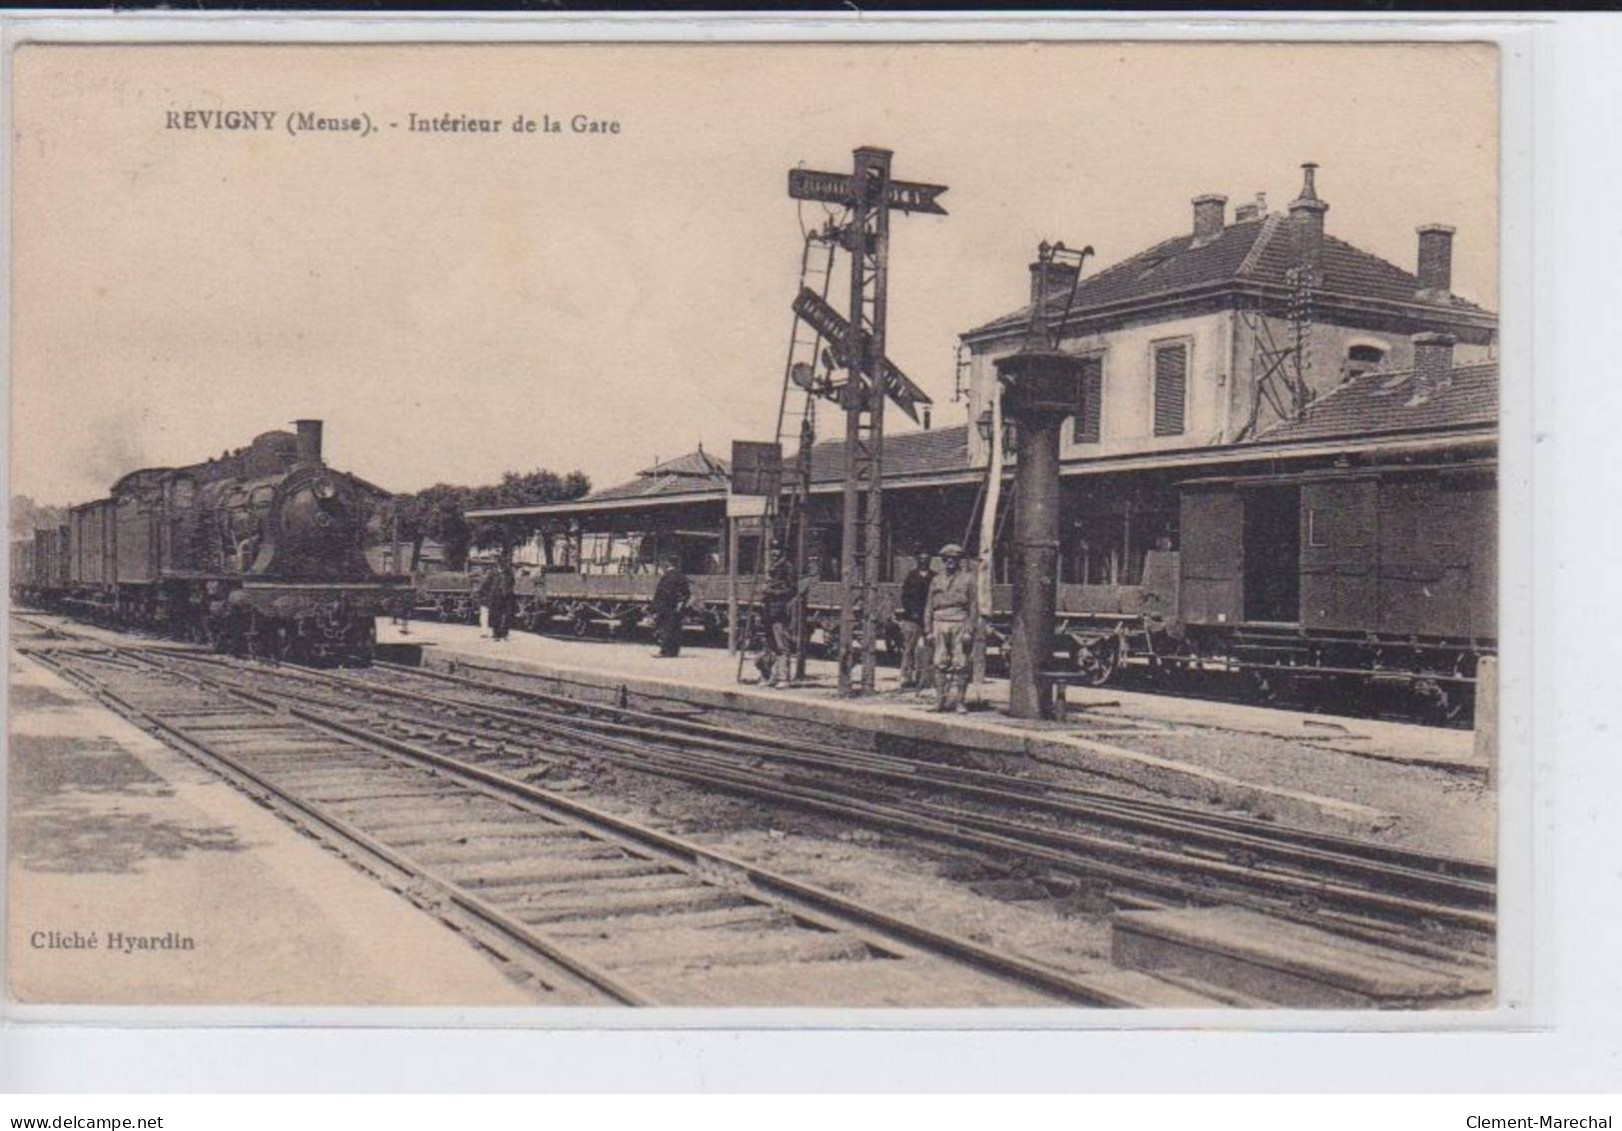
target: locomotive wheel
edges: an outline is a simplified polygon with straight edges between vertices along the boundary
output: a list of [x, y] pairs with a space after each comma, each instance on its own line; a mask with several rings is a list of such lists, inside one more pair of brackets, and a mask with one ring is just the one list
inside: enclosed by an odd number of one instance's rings
[[199, 610], [190, 623], [190, 637], [193, 642], [207, 647], [216, 652], [224, 651], [224, 634], [214, 620], [207, 615], [206, 611]]

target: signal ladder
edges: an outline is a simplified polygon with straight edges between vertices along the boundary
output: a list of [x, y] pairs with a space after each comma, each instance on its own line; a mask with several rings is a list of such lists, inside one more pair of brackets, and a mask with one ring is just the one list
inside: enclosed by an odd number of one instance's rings
[[[776, 438], [780, 452], [796, 451], [785, 492], [780, 490], [768, 495], [762, 525], [795, 563], [794, 575], [801, 584], [801, 594], [793, 606], [793, 631], [796, 642], [794, 679], [804, 678], [807, 629], [804, 576], [807, 565], [807, 522], [811, 474], [811, 454], [816, 438], [815, 406], [818, 395], [827, 395], [835, 360], [824, 348], [824, 337], [796, 312], [793, 318], [780, 396]], [[800, 272], [800, 289], [810, 289], [826, 301], [840, 244], [840, 225], [831, 218], [823, 229], [805, 232]], [[738, 667], [740, 678], [744, 659], [755, 633], [761, 571], [751, 583], [745, 632], [738, 638]], [[769, 546], [760, 547], [769, 569]]]

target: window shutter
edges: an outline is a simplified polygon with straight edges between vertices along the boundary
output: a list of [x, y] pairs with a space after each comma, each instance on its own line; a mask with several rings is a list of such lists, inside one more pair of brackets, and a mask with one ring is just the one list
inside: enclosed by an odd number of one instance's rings
[[1103, 357], [1094, 356], [1082, 358], [1081, 377], [1081, 403], [1074, 419], [1073, 443], [1098, 443], [1101, 438], [1101, 409], [1103, 365]]
[[1181, 435], [1185, 429], [1185, 413], [1187, 362], [1187, 346], [1179, 344], [1155, 349], [1154, 380], [1154, 435], [1159, 436]]

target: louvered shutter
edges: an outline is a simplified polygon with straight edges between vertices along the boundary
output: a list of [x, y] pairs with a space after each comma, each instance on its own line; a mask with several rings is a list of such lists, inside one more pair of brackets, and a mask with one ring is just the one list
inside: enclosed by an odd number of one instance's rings
[[1154, 377], [1154, 435], [1159, 436], [1181, 435], [1184, 431], [1187, 373], [1187, 346], [1179, 344], [1157, 348], [1155, 352]]
[[1101, 424], [1103, 359], [1097, 356], [1082, 358], [1081, 381], [1081, 402], [1077, 413], [1073, 420], [1073, 443], [1098, 443], [1101, 437]]

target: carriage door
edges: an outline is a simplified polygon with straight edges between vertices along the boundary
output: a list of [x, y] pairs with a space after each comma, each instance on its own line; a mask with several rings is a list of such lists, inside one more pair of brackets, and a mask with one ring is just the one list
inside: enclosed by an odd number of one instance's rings
[[1243, 612], [1242, 591], [1243, 546], [1241, 538], [1244, 510], [1240, 495], [1232, 489], [1190, 488], [1181, 495], [1180, 550], [1181, 580], [1179, 600], [1183, 621], [1193, 625], [1237, 624]]
[[1289, 485], [1260, 487], [1244, 491], [1244, 619], [1248, 622], [1296, 624], [1300, 619], [1300, 487]]
[[1341, 480], [1306, 484], [1302, 487], [1301, 520], [1304, 542], [1301, 561], [1302, 619], [1305, 628], [1363, 630], [1370, 626], [1379, 604], [1375, 566], [1380, 517], [1377, 511], [1378, 486], [1373, 480]]

